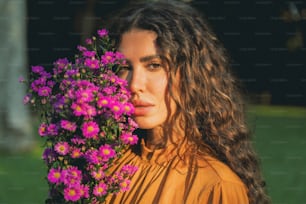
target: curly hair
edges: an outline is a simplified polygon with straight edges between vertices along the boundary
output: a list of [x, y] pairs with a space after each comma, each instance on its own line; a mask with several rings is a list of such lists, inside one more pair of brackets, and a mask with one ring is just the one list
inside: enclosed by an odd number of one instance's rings
[[[251, 135], [246, 123], [245, 110], [243, 98], [234, 77], [229, 70], [229, 61], [226, 53], [223, 47], [214, 34], [205, 20], [195, 9], [183, 3], [166, 1], [164, 2], [138, 3], [121, 13], [115, 20], [115, 25], [111, 29], [111, 34], [119, 45], [123, 33], [135, 28], [154, 31], [158, 36], [156, 40], [157, 45], [163, 54], [168, 57], [168, 63], [170, 68], [169, 85], [170, 92], [176, 102], [177, 108], [172, 120], [180, 119], [180, 126], [184, 129], [186, 139], [194, 144], [198, 151], [207, 151], [229, 166], [242, 180], [248, 188], [248, 196], [251, 203], [270, 203], [269, 199], [265, 192], [265, 185], [260, 172], [258, 159], [253, 149], [251, 142]], [[177, 75], [181, 76], [178, 86], [178, 96], [171, 91]]]

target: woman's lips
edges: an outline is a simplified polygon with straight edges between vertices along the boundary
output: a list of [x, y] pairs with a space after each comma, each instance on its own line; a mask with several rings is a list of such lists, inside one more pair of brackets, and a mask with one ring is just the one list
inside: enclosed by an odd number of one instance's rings
[[150, 111], [153, 107], [154, 105], [152, 103], [144, 101], [139, 101], [140, 100], [136, 101], [132, 101], [133, 104], [135, 108], [134, 115], [137, 116], [143, 116], [150, 112]]

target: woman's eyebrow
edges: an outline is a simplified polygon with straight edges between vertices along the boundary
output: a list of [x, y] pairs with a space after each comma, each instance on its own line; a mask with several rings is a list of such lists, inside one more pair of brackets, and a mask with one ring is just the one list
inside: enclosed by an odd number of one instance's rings
[[151, 60], [157, 58], [161, 59], [161, 56], [159, 55], [148, 55], [150, 56], [145, 56], [140, 58], [140, 62], [146, 62]]

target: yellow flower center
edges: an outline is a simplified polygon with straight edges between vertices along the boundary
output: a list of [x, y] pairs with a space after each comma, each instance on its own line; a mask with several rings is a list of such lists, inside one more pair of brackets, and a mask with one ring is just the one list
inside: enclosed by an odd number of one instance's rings
[[103, 154], [108, 155], [110, 154], [110, 151], [108, 149], [104, 149], [106, 150], [103, 150]]
[[55, 172], [54, 175], [55, 178], [58, 179], [60, 178], [60, 173], [59, 172]]
[[74, 189], [70, 189], [69, 192], [69, 196], [73, 196], [76, 195], [76, 191]]

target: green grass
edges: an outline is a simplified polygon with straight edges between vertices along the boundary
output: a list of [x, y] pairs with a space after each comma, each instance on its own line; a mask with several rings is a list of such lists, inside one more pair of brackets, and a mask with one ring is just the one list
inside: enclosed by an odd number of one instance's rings
[[255, 146], [259, 153], [262, 163], [262, 167], [265, 179], [267, 183], [269, 195], [270, 195], [274, 204], [301, 204], [306, 203], [306, 198], [305, 194], [306, 190], [306, 109], [293, 107], [278, 107], [256, 106], [251, 109], [250, 113], [252, 124], [256, 126], [254, 127], [255, 135]]
[[0, 204], [42, 204], [47, 195], [47, 185], [44, 178], [46, 171], [43, 161], [40, 159], [40, 155], [34, 152], [29, 153], [17, 155], [0, 155]]
[[[270, 195], [274, 204], [306, 204], [306, 196], [304, 195], [306, 191], [306, 108], [285, 107], [255, 106], [250, 108], [249, 114], [254, 133], [255, 146], [260, 156], [262, 163], [263, 174], [267, 183], [269, 195]], [[42, 149], [38, 146], [31, 151], [25, 154], [7, 155], [0, 155], [0, 204], [42, 204], [47, 195], [47, 186], [45, 178], [46, 172], [44, 164], [41, 158]]]

